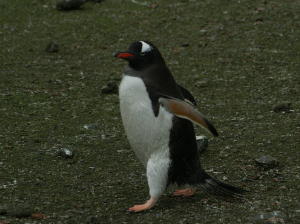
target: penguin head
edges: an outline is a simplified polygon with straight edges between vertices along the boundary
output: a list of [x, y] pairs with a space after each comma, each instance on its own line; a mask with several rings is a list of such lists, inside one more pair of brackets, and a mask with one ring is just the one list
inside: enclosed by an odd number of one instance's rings
[[138, 42], [133, 42], [129, 47], [127, 51], [119, 52], [115, 54], [115, 57], [123, 59], [128, 61], [130, 67], [136, 70], [142, 70], [147, 68], [152, 65], [157, 64], [164, 64], [164, 61], [158, 49], [151, 43], [147, 41], [136, 41]]

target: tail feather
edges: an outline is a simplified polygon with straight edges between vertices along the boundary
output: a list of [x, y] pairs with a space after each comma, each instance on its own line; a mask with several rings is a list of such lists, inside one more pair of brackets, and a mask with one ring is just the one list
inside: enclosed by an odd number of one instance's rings
[[224, 183], [211, 177], [209, 177], [205, 179], [204, 180], [200, 185], [201, 188], [206, 192], [210, 194], [212, 194], [220, 196], [231, 197], [238, 198], [242, 198], [244, 193], [246, 193], [246, 190], [227, 184]]

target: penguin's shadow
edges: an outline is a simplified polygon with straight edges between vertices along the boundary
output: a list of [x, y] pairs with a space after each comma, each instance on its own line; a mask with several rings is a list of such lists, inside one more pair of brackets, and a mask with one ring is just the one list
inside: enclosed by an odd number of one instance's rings
[[161, 208], [169, 210], [176, 209], [184, 207], [191, 207], [197, 205], [198, 208], [208, 206], [204, 204], [219, 204], [230, 203], [228, 204], [242, 202], [244, 201], [238, 198], [218, 197], [213, 195], [209, 195], [204, 193], [199, 193], [193, 196], [189, 197], [187, 197], [173, 196], [172, 194], [168, 194], [161, 197], [156, 207], [159, 209]]
[[198, 203], [203, 199], [203, 195], [199, 194], [200, 195], [195, 195], [190, 197], [186, 197], [174, 196], [172, 194], [169, 194], [162, 196], [160, 199], [157, 207], [160, 207], [166, 209], [175, 209], [179, 207], [192, 205], [193, 204]]

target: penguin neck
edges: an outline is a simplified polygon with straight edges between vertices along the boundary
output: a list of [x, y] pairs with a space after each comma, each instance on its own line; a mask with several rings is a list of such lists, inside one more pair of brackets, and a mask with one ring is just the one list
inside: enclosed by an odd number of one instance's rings
[[165, 64], [163, 65], [156, 65], [150, 66], [145, 69], [141, 70], [137, 70], [129, 66], [125, 67], [124, 75], [132, 76], [137, 77], [142, 79], [146, 86], [154, 89], [160, 93], [166, 95], [179, 98], [184, 98], [178, 89], [178, 86], [175, 80], [167, 66]]
[[127, 66], [126, 66], [124, 71], [125, 75], [127, 75], [141, 78], [142, 79], [145, 81], [145, 80], [159, 84], [165, 82], [169, 83], [170, 82], [175, 83], [175, 81], [170, 71], [167, 67], [166, 65], [155, 65], [149, 66], [141, 70], [137, 70], [129, 65]]

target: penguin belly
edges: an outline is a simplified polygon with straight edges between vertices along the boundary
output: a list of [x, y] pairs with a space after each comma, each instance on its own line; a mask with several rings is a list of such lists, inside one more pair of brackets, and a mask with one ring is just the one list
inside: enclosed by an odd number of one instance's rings
[[167, 111], [162, 107], [159, 108], [159, 112], [157, 116], [155, 116], [150, 98], [145, 85], [141, 78], [125, 75], [124, 75], [119, 88], [120, 107], [121, 115], [126, 134], [130, 144], [136, 155], [147, 169], [147, 174], [149, 170], [154, 169], [153, 172], [161, 172], [163, 175], [167, 175], [170, 162], [170, 152], [169, 148], [170, 132], [172, 125], [173, 115]]

